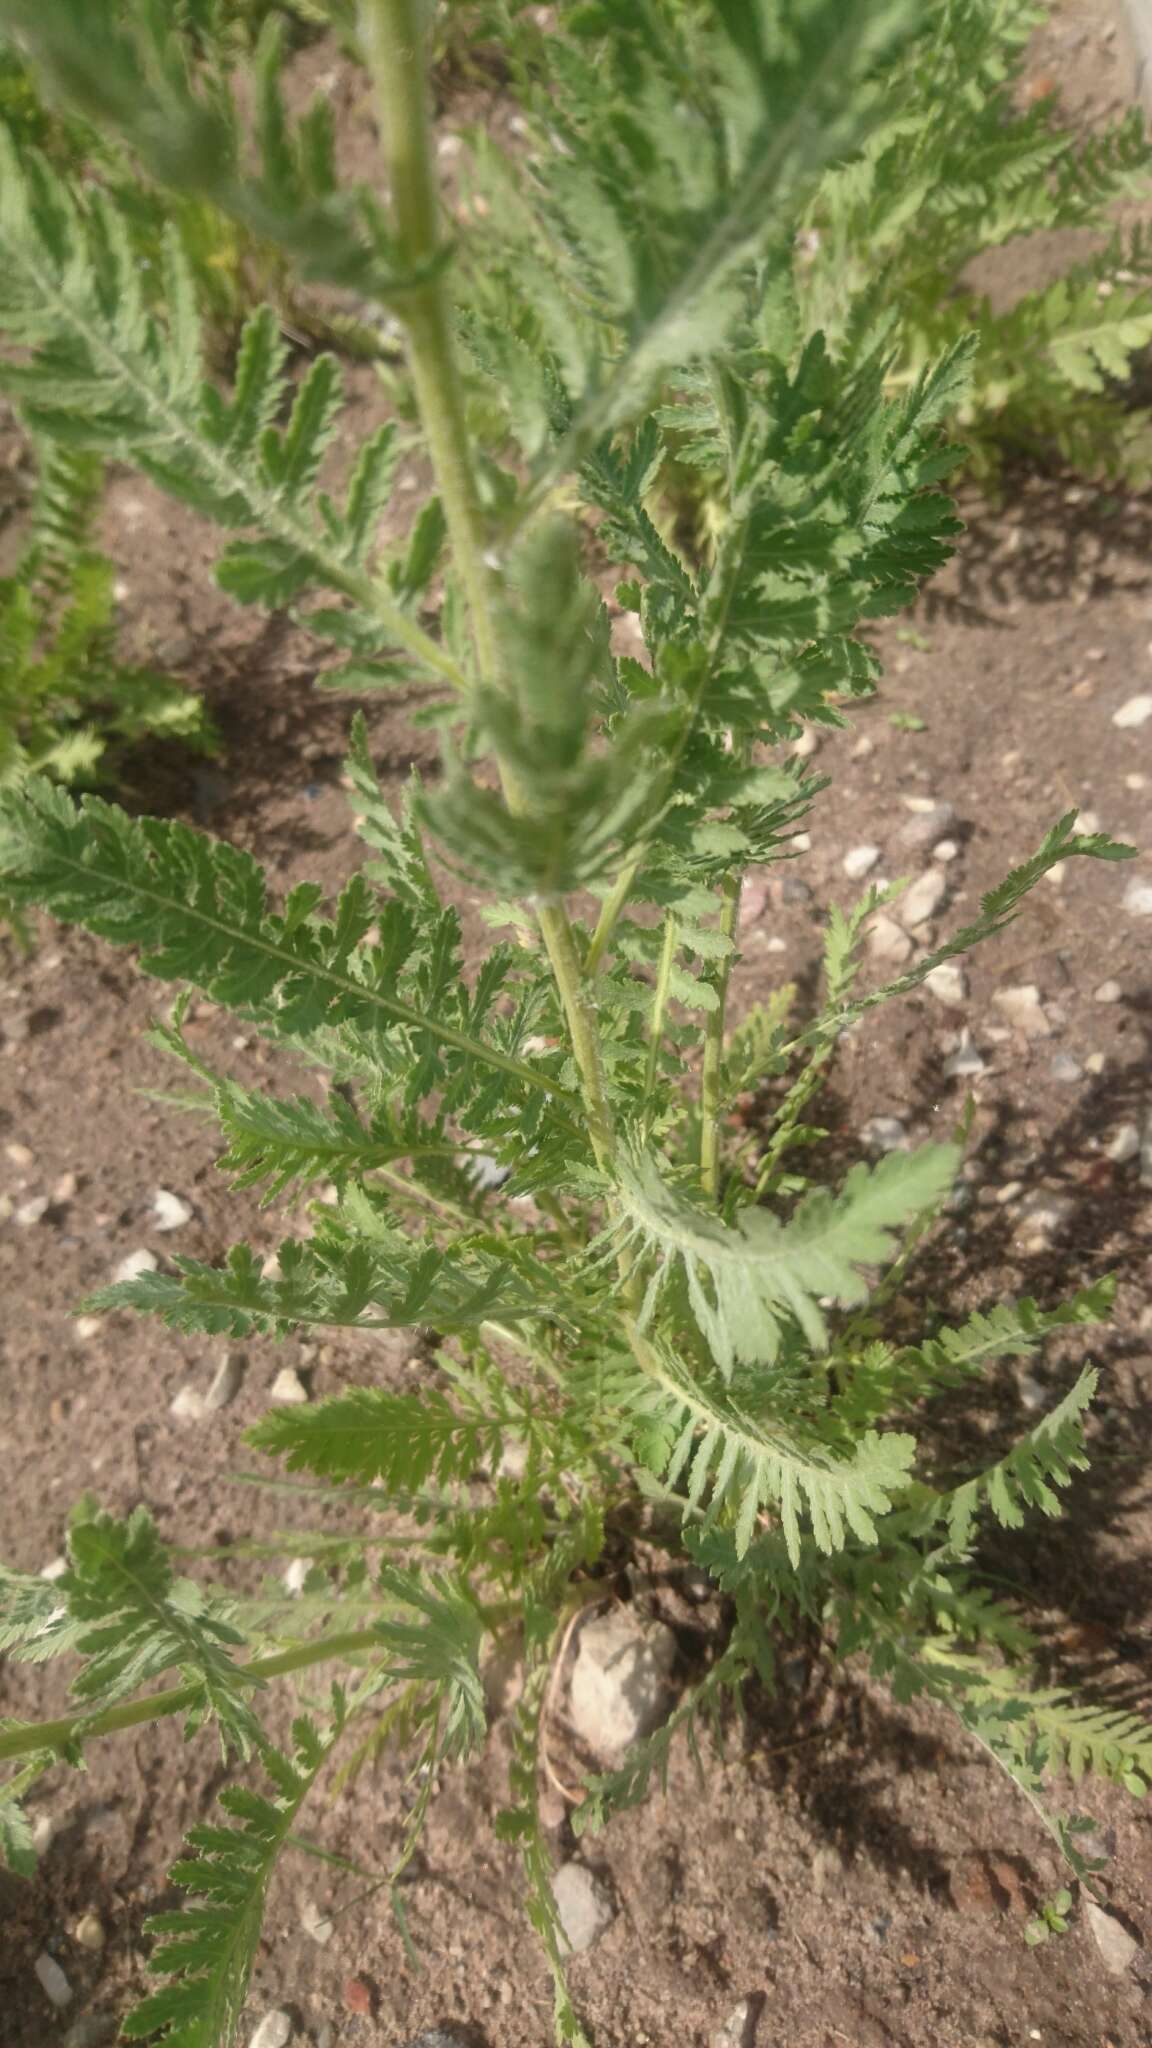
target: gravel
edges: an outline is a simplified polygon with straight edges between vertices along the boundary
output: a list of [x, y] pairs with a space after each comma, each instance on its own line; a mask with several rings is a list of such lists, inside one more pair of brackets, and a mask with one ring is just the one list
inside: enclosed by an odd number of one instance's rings
[[874, 845], [862, 844], [849, 850], [843, 857], [842, 866], [844, 872], [851, 880], [859, 880], [868, 875], [880, 860], [880, 849]]
[[898, 1117], [887, 1115], [879, 1115], [869, 1118], [862, 1127], [861, 1134], [864, 1143], [872, 1152], [889, 1153], [907, 1149], [910, 1141], [906, 1125]]
[[987, 1063], [975, 1045], [971, 1030], [965, 1026], [960, 1032], [956, 1050], [944, 1061], [943, 1072], [946, 1078], [952, 1079], [973, 1077], [985, 1072]]
[[1138, 1157], [1141, 1149], [1141, 1136], [1139, 1128], [1135, 1122], [1128, 1121], [1118, 1126], [1104, 1148], [1106, 1157], [1115, 1164], [1125, 1164]]
[[1034, 984], [1024, 984], [1003, 989], [995, 992], [992, 999], [994, 1005], [1018, 1034], [1029, 1040], [1043, 1039], [1052, 1036], [1052, 1025], [1043, 1008], [1038, 987]]
[[63, 1970], [53, 1957], [46, 1952], [42, 1952], [35, 1961], [34, 1972], [50, 2004], [57, 2010], [64, 2010], [71, 2004], [74, 1994], [71, 1986]]
[[184, 1227], [192, 1220], [194, 1213], [192, 1206], [183, 1197], [160, 1187], [153, 1196], [152, 1207], [156, 1229], [165, 1233], [175, 1231]]
[[1061, 1085], [1074, 1085], [1084, 1079], [1084, 1069], [1079, 1060], [1070, 1054], [1062, 1052], [1054, 1056], [1050, 1064], [1050, 1073], [1053, 1080]]
[[1131, 915], [1152, 917], [1152, 882], [1143, 881], [1134, 876], [1126, 887], [1122, 900], [1123, 908]]
[[956, 822], [956, 808], [949, 802], [930, 798], [904, 797], [903, 802], [913, 815], [902, 827], [898, 835], [899, 843], [906, 848], [932, 849], [948, 835]]
[[927, 869], [910, 887], [900, 899], [896, 907], [901, 922], [909, 929], [914, 929], [929, 922], [943, 903], [948, 891], [947, 879], [940, 869]]
[[617, 1763], [632, 1744], [654, 1730], [667, 1714], [671, 1701], [669, 1677], [677, 1649], [674, 1633], [663, 1623], [643, 1620], [630, 1608], [618, 1607], [587, 1622], [580, 1632], [570, 1685], [568, 1711], [573, 1730], [595, 1755], [609, 1763]]
[[297, 1371], [292, 1366], [285, 1366], [278, 1371], [269, 1390], [268, 1398], [271, 1402], [284, 1405], [297, 1405], [306, 1404], [310, 1398], [308, 1390]]
[[285, 2009], [273, 2009], [261, 2019], [250, 2038], [248, 2048], [287, 2048], [292, 2038], [294, 2027], [292, 2015]]
[[214, 1375], [204, 1399], [204, 1408], [208, 1411], [219, 1410], [229, 1405], [236, 1397], [242, 1385], [247, 1365], [246, 1353], [226, 1348], [221, 1355]]
[[584, 1865], [570, 1860], [555, 1872], [552, 1879], [552, 1891], [563, 1934], [572, 1953], [581, 1953], [589, 1949], [611, 1924], [614, 1917], [614, 1908], [606, 1888]]
[[18, 1226], [25, 1228], [34, 1226], [43, 1220], [52, 1206], [50, 1197], [46, 1195], [31, 1198], [18, 1206], [14, 1212], [14, 1220]]
[[886, 914], [880, 914], [873, 919], [869, 927], [867, 941], [870, 956], [885, 966], [900, 967], [909, 960], [914, 949], [912, 939], [895, 920]]
[[758, 2006], [752, 1999], [746, 1998], [741, 2001], [724, 2022], [710, 2037], [709, 2048], [753, 2048], [757, 2028]]
[[1141, 1944], [1116, 1917], [1086, 1897], [1082, 1908], [1086, 1925], [1108, 1974], [1119, 1977], [1127, 1973], [1140, 1952]]
[[156, 1272], [159, 1268], [159, 1260], [149, 1249], [142, 1248], [129, 1253], [114, 1269], [111, 1277], [114, 1284], [124, 1284], [146, 1273]]
[[959, 966], [950, 961], [943, 963], [934, 969], [925, 977], [924, 986], [943, 1006], [950, 1008], [962, 1007], [967, 1000], [968, 991], [965, 974]]
[[1115, 979], [1110, 979], [1103, 982], [1095, 989], [1093, 998], [1095, 1002], [1105, 1005], [1113, 1005], [1119, 1003], [1123, 997], [1123, 991], [1120, 984]]
[[73, 1929], [73, 1938], [83, 1948], [93, 1953], [99, 1953], [104, 1947], [107, 1939], [103, 1924], [96, 1913], [89, 1911], [78, 1920]]
[[1114, 726], [1123, 729], [1133, 729], [1143, 726], [1152, 716], [1152, 693], [1139, 693], [1129, 698], [1113, 713], [1112, 722]]

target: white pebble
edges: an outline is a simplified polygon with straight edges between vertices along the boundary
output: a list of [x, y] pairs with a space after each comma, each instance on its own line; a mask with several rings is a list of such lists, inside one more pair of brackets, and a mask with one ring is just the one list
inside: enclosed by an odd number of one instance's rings
[[866, 1120], [861, 1131], [863, 1142], [870, 1150], [885, 1153], [908, 1149], [909, 1141], [906, 1125], [898, 1118], [893, 1116], [877, 1115]]
[[51, 2005], [59, 2011], [69, 2007], [74, 1995], [68, 1980], [60, 1966], [47, 1952], [42, 1952], [37, 1958], [34, 1965], [35, 1974]]
[[1034, 984], [1025, 984], [997, 991], [993, 996], [993, 1003], [1018, 1033], [1030, 1040], [1046, 1038], [1052, 1035], [1052, 1026], [1043, 1008], [1038, 987]]
[[282, 2009], [277, 2009], [266, 2014], [256, 2027], [249, 2040], [249, 2048], [287, 2048], [293, 2036], [293, 2023], [291, 2015]]
[[1058, 888], [1062, 886], [1067, 872], [1067, 861], [1058, 861], [1045, 871], [1044, 879], [1052, 886]]
[[880, 849], [872, 845], [858, 845], [847, 852], [843, 857], [842, 866], [844, 872], [851, 880], [861, 880], [875, 867], [880, 858]]
[[872, 957], [883, 964], [898, 967], [906, 963], [913, 953], [913, 941], [894, 919], [882, 913], [870, 922], [867, 938], [868, 949]]
[[1122, 729], [1131, 729], [1143, 726], [1152, 716], [1152, 694], [1141, 693], [1131, 697], [1113, 713], [1112, 720], [1113, 725]]
[[588, 1950], [611, 1923], [614, 1916], [611, 1901], [603, 1885], [584, 1865], [570, 1860], [556, 1871], [550, 1884], [565, 1941], [572, 1954]]
[[1066, 1053], [1059, 1053], [1052, 1060], [1050, 1070], [1053, 1080], [1062, 1085], [1073, 1085], [1083, 1078], [1084, 1070], [1080, 1062], [1073, 1055]]
[[50, 1196], [39, 1196], [30, 1199], [18, 1206], [14, 1213], [14, 1221], [21, 1227], [31, 1227], [43, 1220], [51, 1206]]
[[1023, 1183], [1014, 1180], [1003, 1185], [996, 1193], [996, 1203], [1001, 1206], [1006, 1206], [1015, 1201], [1023, 1193]]
[[670, 1705], [669, 1677], [676, 1654], [676, 1639], [665, 1624], [645, 1620], [623, 1605], [586, 1622], [579, 1635], [569, 1694], [568, 1711], [573, 1730], [594, 1754], [609, 1764], [616, 1764], [635, 1742], [652, 1732], [666, 1716]]
[[790, 842], [792, 849], [798, 852], [809, 852], [812, 844], [811, 835], [807, 832], [801, 831], [792, 835]]
[[1126, 887], [1122, 901], [1124, 909], [1133, 915], [1152, 917], [1152, 883], [1133, 877]]
[[69, 1568], [67, 1557], [59, 1555], [52, 1559], [41, 1569], [39, 1576], [44, 1580], [52, 1582], [63, 1576]]
[[81, 1316], [76, 1319], [73, 1326], [77, 1338], [82, 1342], [87, 1342], [100, 1331], [102, 1324], [102, 1318], [93, 1316]]
[[1108, 1005], [1116, 1004], [1122, 1000], [1123, 992], [1120, 984], [1111, 978], [1100, 984], [1094, 991], [1094, 1000], [1098, 1003]]
[[181, 1228], [191, 1221], [194, 1213], [192, 1206], [182, 1197], [160, 1187], [154, 1195], [152, 1207], [157, 1229], [163, 1232], [171, 1232]]
[[925, 978], [924, 987], [945, 1007], [953, 1008], [962, 1007], [967, 999], [967, 984], [963, 970], [950, 960], [934, 968]]
[[1138, 792], [1144, 790], [1147, 785], [1148, 778], [1144, 773], [1134, 772], [1125, 775], [1125, 786], [1129, 791]]
[[177, 1421], [198, 1422], [203, 1420], [206, 1413], [206, 1397], [196, 1388], [189, 1383], [180, 1387], [169, 1405], [169, 1412]]
[[943, 1072], [947, 1079], [964, 1078], [978, 1075], [986, 1071], [986, 1062], [976, 1047], [970, 1029], [966, 1026], [960, 1033], [957, 1049], [944, 1063]]
[[897, 902], [896, 909], [900, 920], [908, 929], [913, 930], [929, 921], [941, 906], [947, 893], [947, 880], [939, 870], [926, 870]]
[[313, 1900], [305, 1900], [301, 1910], [301, 1924], [305, 1932], [320, 1946], [325, 1946], [330, 1941], [335, 1930], [333, 1920], [322, 1912]]
[[766, 950], [773, 953], [784, 953], [787, 949], [787, 942], [778, 935], [773, 934], [766, 940]]
[[145, 1274], [157, 1271], [159, 1267], [159, 1260], [150, 1250], [142, 1248], [128, 1254], [116, 1267], [112, 1274], [113, 1282], [119, 1284], [127, 1283]]
[[949, 864], [958, 857], [960, 850], [958, 842], [952, 839], [944, 838], [933, 848], [933, 858], [939, 862]]
[[285, 1405], [299, 1405], [309, 1402], [309, 1394], [299, 1375], [292, 1366], [284, 1366], [277, 1374], [269, 1391], [269, 1401]]
[[1125, 1164], [1138, 1157], [1141, 1149], [1141, 1140], [1139, 1128], [1134, 1122], [1126, 1122], [1117, 1127], [1104, 1149], [1106, 1157], [1116, 1164]]
[[709, 2048], [749, 2048], [757, 2011], [751, 1999], [744, 1999], [740, 2003], [710, 2038]]
[[34, 1164], [36, 1155], [32, 1149], [19, 1141], [12, 1141], [5, 1145], [5, 1154], [11, 1163], [21, 1169], [29, 1167]]
[[1085, 1920], [1107, 1974], [1119, 1977], [1127, 1974], [1140, 1953], [1140, 1944], [1116, 1917], [1086, 1897], [1082, 1909]]
[[310, 1568], [310, 1561], [304, 1557], [294, 1557], [289, 1562], [282, 1575], [282, 1582], [289, 1594], [298, 1595], [304, 1590]]
[[800, 737], [794, 744], [791, 751], [795, 759], [808, 759], [816, 754], [819, 744], [819, 738], [814, 728], [808, 726]]
[[1103, 1073], [1107, 1063], [1105, 1054], [1097, 1051], [1085, 1057], [1084, 1066], [1086, 1073], [1097, 1076]]
[[239, 1391], [243, 1380], [247, 1361], [244, 1353], [228, 1349], [224, 1351], [204, 1399], [204, 1407], [210, 1411], [219, 1410], [230, 1404]]

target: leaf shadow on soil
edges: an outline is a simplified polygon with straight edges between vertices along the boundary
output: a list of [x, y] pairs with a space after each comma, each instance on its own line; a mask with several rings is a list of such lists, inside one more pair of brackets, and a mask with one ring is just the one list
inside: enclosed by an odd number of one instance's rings
[[1005, 633], [1013, 630], [1008, 608], [1021, 603], [1046, 607], [1067, 599], [1105, 599], [1120, 589], [1146, 589], [1148, 560], [1152, 559], [1152, 504], [1121, 486], [1088, 485], [1035, 470], [1008, 469], [994, 499], [962, 491], [958, 505], [966, 527], [962, 545], [943, 574], [924, 590], [917, 608], [923, 619], [996, 626]]

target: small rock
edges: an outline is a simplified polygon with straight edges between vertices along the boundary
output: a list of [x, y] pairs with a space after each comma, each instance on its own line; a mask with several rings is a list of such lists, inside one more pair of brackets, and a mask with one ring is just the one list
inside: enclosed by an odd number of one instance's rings
[[795, 759], [807, 759], [813, 757], [819, 749], [819, 738], [815, 729], [809, 725], [794, 744], [791, 751]]
[[710, 2048], [753, 2048], [758, 2018], [757, 2005], [749, 1998], [745, 1998], [730, 2014], [726, 2020], [710, 2037]]
[[13, 1141], [5, 1145], [5, 1155], [12, 1164], [19, 1168], [24, 1169], [30, 1167], [34, 1164], [36, 1155], [33, 1150], [21, 1142]]
[[207, 1410], [206, 1395], [189, 1383], [185, 1383], [178, 1390], [169, 1405], [169, 1413], [177, 1420], [183, 1422], [198, 1422], [203, 1420]]
[[866, 1120], [861, 1131], [862, 1140], [870, 1150], [883, 1153], [888, 1153], [907, 1149], [909, 1144], [908, 1132], [904, 1123], [898, 1117], [879, 1115]]
[[204, 1399], [204, 1408], [209, 1411], [222, 1409], [234, 1400], [242, 1385], [247, 1363], [246, 1355], [240, 1351], [226, 1349], [221, 1355], [216, 1371]]
[[1123, 907], [1129, 914], [1141, 916], [1152, 917], [1152, 883], [1133, 877], [1126, 887], [1122, 900]]
[[1023, 1193], [1023, 1184], [1019, 1180], [1014, 1180], [1002, 1185], [996, 1192], [995, 1199], [998, 1205], [1006, 1206], [1015, 1201]]
[[66, 1975], [54, 1958], [46, 1952], [42, 1952], [37, 1958], [34, 1965], [35, 1974], [50, 2004], [57, 2010], [64, 2010], [71, 2003], [74, 1995]]
[[343, 2001], [347, 2010], [362, 2016], [373, 2017], [376, 2003], [376, 1990], [373, 1982], [361, 1974], [346, 1980], [343, 1989]]
[[1115, 1916], [1099, 1906], [1093, 1899], [1085, 1898], [1083, 1905], [1084, 1919], [1108, 1974], [1119, 1977], [1127, 1973], [1140, 1952], [1140, 1943]]
[[74, 1201], [78, 1188], [78, 1176], [72, 1172], [67, 1172], [57, 1178], [51, 1192], [51, 1202], [54, 1207], [63, 1207]]
[[844, 1879], [846, 1864], [843, 1854], [833, 1846], [824, 1846], [817, 1849], [812, 1858], [810, 1873], [810, 1887], [816, 1897], [823, 1897], [835, 1882]]
[[289, 1593], [295, 1596], [303, 1591], [311, 1568], [310, 1561], [307, 1557], [294, 1557], [289, 1562], [282, 1575], [282, 1582]]
[[960, 1032], [956, 1050], [944, 1061], [943, 1072], [946, 1078], [964, 1078], [982, 1074], [986, 1069], [986, 1062], [976, 1047], [970, 1027], [963, 1027]]
[[1069, 1220], [1073, 1211], [1073, 1204], [1070, 1199], [1051, 1192], [1039, 1191], [1027, 1196], [1021, 1204], [1019, 1222], [1025, 1249], [1044, 1250], [1052, 1243]]
[[49, 1196], [39, 1196], [31, 1198], [18, 1206], [14, 1212], [14, 1220], [18, 1226], [27, 1228], [35, 1225], [42, 1221], [51, 1208], [51, 1201]]
[[606, 1889], [590, 1870], [578, 1862], [568, 1861], [552, 1877], [552, 1891], [563, 1934], [572, 1953], [582, 1953], [591, 1947], [613, 1921], [614, 1910]]
[[305, 1901], [301, 1911], [301, 1924], [306, 1934], [320, 1946], [326, 1946], [330, 1941], [335, 1930], [334, 1923], [330, 1917], [322, 1912], [312, 1899]]
[[73, 1937], [80, 1946], [94, 1953], [101, 1951], [106, 1943], [106, 1934], [102, 1922], [96, 1914], [90, 1911], [82, 1916], [77, 1922], [73, 1930]]
[[927, 798], [905, 797], [902, 802], [914, 814], [902, 827], [898, 836], [901, 844], [910, 848], [933, 848], [944, 839], [956, 821], [955, 807], [949, 802]]
[[160, 1187], [153, 1197], [152, 1207], [157, 1229], [163, 1232], [170, 1232], [183, 1228], [192, 1220], [194, 1213], [192, 1206], [184, 1198]]
[[307, 1403], [311, 1397], [295, 1368], [286, 1365], [278, 1371], [267, 1396], [271, 1402], [286, 1405], [298, 1405]]
[[1039, 1412], [1049, 1404], [1050, 1398], [1049, 1390], [1031, 1374], [1021, 1373], [1017, 1377], [1017, 1384], [1022, 1405], [1031, 1412]]
[[1113, 725], [1121, 729], [1133, 729], [1144, 725], [1152, 716], [1152, 694], [1140, 693], [1131, 697], [1113, 713], [1112, 720]]
[[1094, 991], [1094, 1001], [1100, 1004], [1111, 1005], [1118, 1003], [1122, 1000], [1123, 992], [1120, 984], [1115, 979], [1110, 979], [1101, 983]]
[[274, 2009], [266, 2014], [259, 2022], [249, 2040], [249, 2048], [288, 2048], [295, 2027], [291, 2014], [283, 2009]]
[[1067, 861], [1057, 861], [1045, 871], [1043, 879], [1051, 886], [1058, 889], [1063, 885], [1067, 871]]
[[1138, 1126], [1133, 1122], [1125, 1122], [1118, 1127], [1104, 1147], [1105, 1156], [1115, 1164], [1125, 1164], [1138, 1157], [1141, 1149], [1141, 1138]]
[[41, 1570], [39, 1574], [40, 1578], [50, 1583], [62, 1577], [69, 1569], [68, 1559], [63, 1555], [58, 1555], [47, 1563]]
[[847, 851], [842, 860], [843, 872], [852, 880], [862, 880], [875, 866], [880, 858], [880, 849], [873, 845], [859, 845]]
[[873, 919], [869, 927], [867, 941], [869, 952], [874, 959], [886, 966], [899, 967], [907, 962], [913, 951], [913, 940], [894, 919], [882, 913]]
[[1095, 1051], [1085, 1057], [1084, 1064], [1085, 1072], [1094, 1076], [1098, 1076], [1104, 1072], [1107, 1063], [1105, 1054], [1099, 1051]]
[[959, 843], [955, 840], [950, 838], [944, 838], [932, 850], [932, 856], [935, 860], [944, 864], [949, 864], [953, 862], [959, 857], [960, 849]]
[[1038, 987], [1032, 983], [999, 990], [993, 996], [993, 1003], [1016, 1031], [1029, 1040], [1042, 1039], [1052, 1035], [1052, 1026], [1043, 1008]]
[[141, 1248], [130, 1253], [117, 1265], [112, 1274], [112, 1281], [117, 1284], [127, 1283], [144, 1274], [155, 1272], [159, 1267], [159, 1260], [149, 1249]]
[[[45, 1813], [38, 1816], [32, 1825], [32, 1844], [37, 1855], [41, 1856], [46, 1853], [57, 1831], [57, 1821], [50, 1815]], [[66, 1570], [66, 1561], [62, 1561]]]
[[860, 735], [854, 743], [851, 753], [851, 759], [860, 759], [869, 757], [875, 751], [875, 742], [869, 735]]
[[91, 1316], [82, 1316], [77, 1318], [73, 1326], [77, 1338], [82, 1342], [87, 1342], [99, 1332], [102, 1322], [102, 1318]]
[[967, 983], [963, 970], [953, 962], [947, 961], [935, 968], [925, 977], [924, 986], [943, 1006], [951, 1008], [962, 1007], [967, 999]]
[[665, 1716], [670, 1705], [669, 1676], [676, 1654], [676, 1638], [665, 1624], [641, 1620], [630, 1608], [618, 1607], [587, 1622], [581, 1630], [569, 1691], [569, 1719], [575, 1732], [597, 1756], [608, 1762], [617, 1762], [632, 1744], [651, 1732]]
[[1145, 1118], [1141, 1139], [1140, 1162], [1140, 1180], [1142, 1186], [1152, 1187], [1152, 1109], [1150, 1109]]
[[511, 1176], [512, 1168], [502, 1164], [489, 1154], [465, 1154], [460, 1163], [466, 1171], [473, 1186], [478, 1192], [496, 1191], [504, 1185]]
[[940, 907], [947, 893], [947, 879], [938, 869], [929, 869], [924, 872], [899, 900], [896, 907], [899, 918], [906, 928], [913, 930], [929, 921]]
[[1084, 1078], [1084, 1070], [1080, 1062], [1073, 1055], [1063, 1052], [1055, 1055], [1050, 1064], [1050, 1073], [1053, 1080], [1062, 1085], [1074, 1085]]

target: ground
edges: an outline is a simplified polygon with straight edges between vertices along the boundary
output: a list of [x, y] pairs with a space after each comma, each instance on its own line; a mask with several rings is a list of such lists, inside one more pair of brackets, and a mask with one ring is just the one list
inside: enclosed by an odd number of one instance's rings
[[[857, 1671], [833, 1673], [815, 1642], [787, 1657], [777, 1698], [753, 1698], [702, 1782], [678, 1752], [667, 1792], [577, 1850], [604, 1878], [616, 1909], [613, 1924], [570, 1976], [596, 2048], [703, 2048], [743, 1999], [758, 2048], [1145, 2048], [1152, 2039], [1152, 1969], [1110, 1976], [1084, 1922], [1040, 1952], [1022, 1944], [1023, 1921], [1059, 1880], [1051, 1845], [995, 1769], [934, 1711], [896, 1707]], [[157, 1098], [174, 1076], [141, 1035], [168, 993], [86, 937], [47, 929], [0, 989], [0, 1451], [0, 1557], [38, 1571], [60, 1554], [69, 1506], [88, 1488], [119, 1513], [145, 1502], [170, 1540], [195, 1546], [300, 1523], [290, 1503], [234, 1483], [257, 1462], [240, 1441], [283, 1364], [297, 1366], [314, 1396], [410, 1373], [408, 1344], [251, 1342], [238, 1399], [211, 1419], [182, 1423], [170, 1410], [179, 1387], [207, 1381], [218, 1347], [118, 1315], [77, 1327], [73, 1306], [135, 1248], [215, 1258], [238, 1237], [268, 1250], [291, 1220], [229, 1194], [213, 1167], [213, 1133]], [[973, 1205], [951, 1219], [917, 1292], [977, 1306], [1024, 1290], [1046, 1302], [1107, 1270], [1119, 1277], [1116, 1321], [1091, 1344], [1103, 1381], [1090, 1434], [1094, 1459], [1063, 1520], [996, 1549], [993, 1568], [1030, 1597], [1049, 1632], [1054, 1670], [1139, 1684], [1152, 1644], [1152, 1514], [1142, 1470], [1152, 1410], [1152, 1318], [1146, 1261], [1151, 1204], [1135, 1164], [1108, 1160], [1109, 1140], [1149, 1105], [1150, 923], [1121, 908], [1132, 870], [1076, 861], [1041, 889], [1013, 930], [970, 960], [962, 1009], [922, 992], [870, 1019], [848, 1040], [826, 1109], [834, 1149], [874, 1115], [899, 1117], [912, 1137], [951, 1132], [972, 1092]], [[1066, 809], [1086, 810], [1152, 862], [1152, 727], [1116, 727], [1112, 714], [1152, 679], [1152, 504], [1072, 480], [1021, 478], [994, 510], [971, 495], [959, 563], [884, 643], [889, 675], [880, 698], [818, 752], [837, 792], [787, 884], [748, 893], [738, 1000], [812, 975], [822, 904], [852, 899], [844, 853], [871, 842], [889, 875], [931, 865], [903, 843], [911, 796], [953, 804], [957, 847], [936, 929], [950, 929]], [[282, 2005], [314, 2048], [393, 2048], [438, 2023], [475, 2048], [541, 2048], [551, 2035], [548, 1978], [519, 1911], [517, 1866], [489, 1828], [504, 1795], [507, 1727], [497, 1710], [485, 1756], [443, 1786], [405, 1897], [420, 1970], [407, 1957], [383, 1893], [350, 1905], [322, 1945], [305, 1924], [365, 1887], [300, 1852], [278, 1878], [249, 2005], [251, 2019]], [[335, 885], [358, 856], [339, 768], [351, 702], [315, 694], [307, 643], [288, 626], [240, 613], [211, 588], [207, 536], [127, 476], [113, 486], [107, 537], [123, 571], [126, 632], [208, 693], [225, 745], [217, 764], [149, 754], [132, 762], [128, 798], [195, 821], [258, 852], [279, 887], [307, 876]], [[94, 2044], [145, 1985], [143, 1919], [167, 1900], [164, 1875], [187, 1825], [205, 1816], [224, 1777], [214, 1740], [165, 1727], [91, 1749], [86, 1772], [47, 1779], [30, 1801], [45, 1849], [35, 1884], [3, 1883], [1, 2048], [53, 2048], [84, 2017]], [[311, 1836], [371, 1872], [387, 1868], [406, 1801], [402, 1762], [389, 1758], [307, 1819]], [[1151, 1938], [1152, 1821], [1138, 1804], [1093, 1786], [1078, 1795], [1112, 1854], [1105, 1889], [1119, 1918]], [[1101, 5], [1061, 7], [1039, 56], [1089, 115], [1118, 91]], [[665, 1617], [677, 1632], [681, 1677], [698, 1668], [723, 1619], [653, 1553], [607, 1589]], [[1005, 1367], [972, 1431], [1016, 1425], [1089, 1349], [1080, 1339], [1025, 1374]], [[371, 745], [388, 787], [431, 754], [402, 708], [370, 704]], [[260, 1052], [204, 1003], [190, 1035], [218, 1063], [259, 1074]], [[1037, 986], [1051, 1036], [1023, 1038], [993, 997], [1023, 983]], [[5, 1711], [59, 1708], [54, 1674], [3, 1673]], [[75, 1995], [56, 2015], [32, 1972], [43, 1951], [58, 1958]], [[177, 1234], [157, 1235], [151, 1201], [158, 1187], [182, 1196], [193, 1216]], [[1039, 1193], [1063, 1200], [1053, 1241], [1035, 1249], [1026, 1203]], [[943, 1067], [965, 1025], [987, 1064], [976, 1077], [949, 1080]], [[558, 1862], [577, 1848], [557, 1797], [550, 1834]], [[75, 1939], [82, 1915], [96, 1914], [107, 1938], [98, 1953]], [[350, 2010], [348, 1979], [370, 1980], [372, 2013]], [[35, 1224], [17, 1213], [40, 1195], [52, 1204]]]

